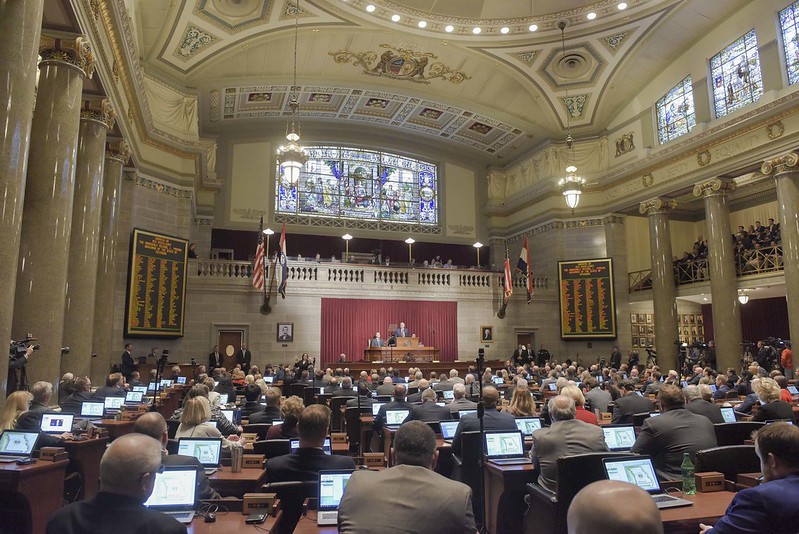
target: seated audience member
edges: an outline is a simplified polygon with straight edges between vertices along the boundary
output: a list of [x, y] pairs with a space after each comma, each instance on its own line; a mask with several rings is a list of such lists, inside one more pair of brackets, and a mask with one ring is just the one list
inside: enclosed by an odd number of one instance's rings
[[279, 388], [268, 388], [265, 394], [266, 400], [266, 405], [265, 409], [256, 412], [250, 415], [248, 422], [249, 424], [268, 423], [272, 423], [272, 421], [281, 419], [281, 413], [280, 409], [281, 399], [281, 392]]
[[446, 420], [451, 420], [452, 416], [449, 409], [445, 406], [438, 406], [436, 403], [437, 397], [436, 392], [429, 388], [422, 394], [422, 404], [413, 406], [407, 421], [416, 420], [427, 422], [432, 422]]
[[232, 380], [231, 382], [234, 387], [243, 388], [246, 384], [246, 375], [242, 369], [236, 368], [231, 372]]
[[774, 376], [774, 380], [778, 385], [780, 387], [781, 399], [786, 402], [791, 403], [793, 402], [793, 396], [787, 388], [788, 386], [788, 380], [785, 376], [781, 375]]
[[660, 381], [662, 376], [659, 371], [653, 371], [651, 375], [651, 380], [643, 391], [645, 395], [656, 395], [660, 388], [663, 383]]
[[168, 377], [169, 380], [173, 381], [173, 383], [176, 383], [178, 378], [180, 375], [181, 370], [180, 366], [176, 365], [171, 368], [171, 372]]
[[633, 422], [633, 415], [638, 413], [651, 412], [654, 408], [653, 404], [648, 398], [638, 395], [635, 391], [635, 386], [630, 381], [622, 381], [619, 389], [622, 396], [615, 400], [612, 419], [612, 424], [628, 424]]
[[717, 446], [713, 423], [705, 416], [694, 414], [686, 409], [682, 393], [679, 387], [666, 383], [660, 389], [657, 397], [661, 412], [661, 416], [646, 418], [640, 432], [631, 450], [633, 454], [650, 455], [660, 480], [680, 480], [683, 454], [688, 452], [694, 462], [697, 451]]
[[[53, 393], [53, 388], [51, 383], [43, 381], [35, 382], [31, 389], [32, 400], [27, 411], [18, 416], [16, 428], [20, 430], [36, 431], [40, 431], [41, 425], [42, 415], [46, 413], [56, 413], [50, 407], [50, 403]], [[40, 437], [37, 443], [37, 449], [42, 447], [53, 446], [63, 446], [63, 441], [72, 438], [72, 433], [68, 431], [58, 435], [52, 435], [40, 433]]]
[[538, 479], [538, 484], [554, 493], [557, 491], [557, 461], [559, 457], [592, 452], [599, 452], [608, 451], [602, 429], [597, 426], [575, 419], [576, 408], [574, 400], [570, 397], [562, 394], [552, 398], [548, 404], [548, 410], [552, 419], [552, 425], [548, 428], [544, 428], [534, 431], [532, 436], [533, 444], [531, 451], [531, 455], [540, 472]]
[[296, 396], [291, 396], [281, 403], [281, 414], [283, 423], [276, 425], [272, 425], [267, 432], [266, 439], [286, 439], [295, 438], [299, 436], [298, 425], [299, 417], [305, 407], [302, 399]]
[[[734, 407], [735, 411], [744, 414], [751, 414], [753, 406], [760, 401], [757, 393], [753, 392], [746, 394], [744, 401]], [[759, 383], [760, 377], [752, 379], [748, 384], [748, 389], [754, 389]]]
[[394, 391], [394, 384], [390, 376], [385, 376], [383, 380], [382, 384], [377, 387], [377, 394], [381, 396], [386, 395], [392, 395]]
[[511, 415], [515, 417], [527, 417], [536, 415], [534, 400], [526, 384], [527, 384], [526, 380], [520, 378], [520, 382], [524, 382], [524, 385], [518, 385], [513, 391], [509, 405], [504, 410]]
[[371, 392], [368, 383], [364, 382], [358, 382], [358, 397], [350, 399], [345, 403], [347, 408], [360, 406], [362, 407], [370, 407], [375, 401], [371, 397]]
[[575, 403], [576, 410], [575, 414], [575, 418], [584, 422], [595, 425], [599, 425], [595, 414], [585, 409], [585, 399], [583, 394], [577, 386], [570, 385], [565, 387], [561, 391], [561, 395], [565, 395], [572, 399]]
[[[355, 463], [351, 457], [342, 455], [326, 455], [322, 448], [329, 429], [331, 412], [329, 408], [323, 405], [315, 404], [301, 410], [298, 423], [299, 437], [299, 449], [291, 454], [270, 458], [266, 463], [266, 482], [309, 481], [316, 481], [320, 470], [355, 469]], [[284, 499], [282, 503], [283, 509], [283, 525], [278, 529], [282, 532], [292, 532], [302, 512], [303, 499]]]
[[106, 380], [105, 386], [99, 387], [94, 393], [94, 398], [102, 400], [107, 397], [125, 397], [126, 393], [124, 386], [124, 379], [121, 373], [111, 373]]
[[154, 488], [155, 476], [162, 466], [161, 444], [150, 436], [134, 433], [121, 436], [112, 442], [106, 450], [100, 463], [100, 473], [101, 491], [91, 499], [70, 504], [60, 509], [50, 518], [46, 530], [47, 534], [74, 534], [97, 533], [133, 534], [178, 534], [187, 532], [187, 528], [176, 520], [160, 512], [147, 509], [143, 504], [150, 496]]
[[607, 391], [600, 388], [597, 379], [592, 376], [584, 381], [584, 384], [590, 389], [583, 395], [589, 405], [588, 407], [591, 411], [598, 409], [602, 412], [608, 412], [608, 406], [612, 400], [611, 394]]
[[391, 454], [394, 460], [394, 467], [379, 471], [359, 471], [353, 474], [348, 483], [340, 504], [338, 520], [339, 532], [343, 534], [388, 534], [400, 531], [407, 534], [460, 534], [477, 532], [472, 509], [470, 488], [464, 484], [450, 480], [434, 471], [438, 456], [435, 433], [425, 424], [418, 421], [405, 423], [397, 432]]
[[261, 389], [259, 386], [253, 383], [246, 386], [244, 390], [245, 403], [240, 408], [242, 418], [247, 419], [252, 415], [262, 410], [263, 406], [259, 402], [262, 394]]
[[394, 400], [381, 406], [377, 414], [374, 418], [373, 427], [374, 432], [379, 434], [386, 422], [386, 410], [398, 410], [402, 409], [410, 411], [412, 407], [412, 405], [406, 402], [406, 388], [404, 384], [398, 384], [396, 385], [392, 385], [393, 390]]
[[227, 393], [228, 397], [227, 398], [229, 403], [235, 402], [236, 398], [236, 392], [235, 388], [232, 383], [232, 380], [230, 376], [222, 376], [219, 381], [218, 385], [214, 389], [214, 391], [222, 395]]
[[357, 397], [357, 392], [353, 388], [352, 379], [348, 376], [341, 378], [340, 383], [340, 387], [331, 393], [331, 397]]
[[208, 390], [208, 398], [213, 410], [215, 408], [219, 408], [220, 404], [220, 394], [214, 391], [215, 387], [215, 382], [213, 378], [207, 376], [197, 383], [204, 385]]
[[[622, 533], [627, 534], [663, 534], [664, 530], [659, 512], [652, 498], [647, 492], [632, 484], [616, 481], [604, 480], [590, 484], [579, 491], [569, 507], [567, 516], [568, 534]], [[624, 503], [625, 513], [608, 513], [608, 511], [618, 509], [620, 503]]]
[[759, 382], [753, 384], [753, 388], [762, 404], [754, 415], [752, 419], [756, 421], [787, 420], [793, 423], [794, 419], [792, 406], [788, 403], [781, 399], [781, 393], [779, 385], [772, 378], [761, 378]]
[[[447, 407], [451, 413], [456, 413], [462, 410], [473, 410], [477, 409], [477, 403], [474, 402], [466, 398], [466, 384], [455, 384], [453, 387], [453, 400]], [[471, 382], [474, 383], [474, 377], [470, 373], [467, 377], [467, 382], [471, 376]]]
[[414, 403], [421, 402], [423, 392], [429, 388], [429, 381], [423, 378], [418, 381], [417, 387], [419, 391], [413, 394], [407, 395], [407, 403]]
[[180, 424], [175, 435], [176, 439], [183, 437], [201, 437], [222, 438], [223, 449], [229, 454], [231, 446], [235, 446], [234, 443], [239, 441], [239, 436], [232, 434], [225, 438], [218, 429], [216, 424], [211, 421], [211, 413], [210, 404], [206, 396], [198, 396], [187, 400], [184, 404], [184, 406], [180, 419]]
[[96, 400], [91, 391], [91, 380], [87, 377], [81, 377], [75, 380], [74, 391], [69, 397], [60, 403], [62, 412], [64, 413], [77, 415], [80, 414], [83, 402]]
[[18, 390], [9, 395], [0, 410], [0, 431], [16, 429], [18, 421], [20, 415], [28, 410], [32, 396], [28, 391]]
[[710, 400], [713, 392], [709, 385], [705, 384], [701, 384], [698, 386], [690, 385], [683, 389], [683, 394], [686, 404], [686, 409], [693, 413], [705, 416], [713, 423], [723, 423], [724, 419], [722, 415], [720, 407], [716, 405]]
[[136, 386], [147, 386], [148, 384], [143, 383], [141, 380], [141, 376], [139, 372], [135, 371], [131, 373], [131, 379], [128, 385], [131, 387]]
[[323, 393], [332, 395], [332, 394], [340, 389], [339, 382], [339, 378], [334, 376], [330, 376], [327, 384], [324, 388]]
[[758, 486], [744, 489], [736, 493], [725, 514], [712, 527], [700, 524], [700, 534], [778, 533], [796, 532], [799, 524], [799, 428], [786, 423], [776, 423], [760, 428], [754, 435], [755, 449], [760, 459], [763, 482]]
[[[499, 398], [498, 390], [492, 386], [486, 386], [483, 390], [483, 398], [484, 410], [483, 425], [485, 430], [517, 430], [515, 418], [507, 412], [497, 410], [497, 405]], [[478, 420], [477, 413], [472, 413], [461, 416], [455, 435], [453, 436], [452, 453], [460, 456], [462, 452], [462, 433], [469, 431], [480, 431], [480, 421]]]
[[66, 372], [62, 377], [59, 383], [58, 390], [58, 397], [59, 405], [71, 395], [75, 390], [75, 379], [73, 373]]
[[722, 400], [726, 398], [728, 394], [731, 390], [729, 386], [729, 379], [726, 375], [720, 374], [715, 379], [716, 390], [711, 397], [716, 400]]
[[170, 456], [167, 451], [168, 433], [166, 422], [162, 415], [157, 412], [148, 412], [138, 418], [135, 422], [133, 432], [151, 437], [160, 442], [162, 450], [162, 464], [166, 466], [196, 466], [197, 472], [196, 495], [197, 499], [219, 499], [220, 495], [211, 487], [201, 462], [196, 457], [176, 454]]

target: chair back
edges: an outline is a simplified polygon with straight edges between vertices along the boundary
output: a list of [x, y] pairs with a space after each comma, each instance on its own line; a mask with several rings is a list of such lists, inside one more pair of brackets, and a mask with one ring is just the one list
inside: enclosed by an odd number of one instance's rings
[[743, 445], [746, 440], [751, 439], [752, 433], [766, 424], [762, 422], [750, 421], [739, 421], [728, 423], [718, 423], [714, 425], [715, 432], [718, 446]]
[[256, 433], [258, 436], [258, 440], [265, 440], [267, 434], [269, 430], [272, 425], [269, 423], [256, 423], [254, 424], [248, 424], [243, 426], [243, 431], [246, 433]]
[[332, 398], [332, 394], [326, 393], [322, 394], [318, 394], [316, 403], [318, 404], [325, 405], [329, 406]]
[[703, 472], [714, 471], [723, 473], [725, 480], [735, 481], [738, 474], [760, 472], [760, 460], [755, 451], [754, 445], [728, 445], [698, 451], [696, 455], [696, 463], [695, 468], [696, 472]]
[[377, 402], [391, 402], [394, 398], [390, 395], [379, 395], [375, 398]]
[[340, 396], [338, 397], [332, 397], [330, 401], [331, 417], [331, 427], [332, 431], [339, 432], [343, 430], [343, 417], [341, 408], [345, 406], [347, 401], [352, 399], [353, 397]]
[[603, 467], [602, 460], [611, 457], [621, 457], [630, 456], [630, 452], [597, 452], [561, 457], [557, 459], [557, 493], [558, 507], [565, 513], [577, 493], [588, 484], [607, 478]]
[[648, 412], [639, 413], [633, 414], [632, 419], [632, 424], [636, 427], [642, 426], [644, 421], [650, 417], [650, 413]]
[[426, 424], [432, 429], [435, 434], [440, 435], [442, 434], [441, 429], [440, 422], [438, 421], [426, 421]]
[[169, 455], [174, 455], [178, 454], [179, 442], [179, 440], [170, 438], [167, 442], [167, 446], [166, 448]]
[[294, 395], [304, 399], [304, 395], [305, 390], [308, 386], [303, 383], [293, 383], [288, 386], [288, 391], [286, 396], [290, 396]]
[[314, 498], [318, 496], [318, 480], [311, 481], [298, 481], [276, 482], [266, 484], [262, 486], [261, 492], [268, 493], [276, 493], [281, 502], [281, 506], [283, 513], [282, 519], [277, 528], [274, 532], [278, 534], [289, 533], [293, 532], [302, 514], [303, 504], [306, 498]]
[[180, 421], [178, 420], [166, 419], [167, 426], [168, 438], [171, 439], [175, 438], [177, 430], [180, 425]]
[[272, 439], [270, 440], [264, 440], [256, 441], [253, 445], [253, 452], [256, 454], [263, 454], [268, 459], [288, 454], [290, 453], [290, 439]]

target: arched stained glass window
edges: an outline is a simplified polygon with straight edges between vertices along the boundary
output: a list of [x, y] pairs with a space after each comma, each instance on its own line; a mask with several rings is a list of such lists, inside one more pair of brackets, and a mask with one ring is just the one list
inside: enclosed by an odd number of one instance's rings
[[799, 81], [799, 1], [779, 12], [779, 17], [788, 78], [789, 84], [793, 84]]
[[751, 30], [713, 57], [710, 62], [716, 118], [720, 118], [758, 100], [763, 93], [763, 87], [756, 36], [755, 30]]
[[695, 125], [695, 117], [691, 78], [689, 75], [679, 83], [661, 98], [656, 104], [658, 134], [660, 143], [664, 144], [691, 131]]
[[[415, 159], [383, 152], [341, 147], [322, 146], [308, 148], [310, 156], [302, 171], [297, 186], [293, 188], [285, 187], [280, 180], [276, 180], [276, 209], [278, 214], [295, 215], [324, 218], [351, 219], [424, 225], [439, 225], [438, 178], [436, 165]], [[278, 167], [278, 177], [281, 171]]]

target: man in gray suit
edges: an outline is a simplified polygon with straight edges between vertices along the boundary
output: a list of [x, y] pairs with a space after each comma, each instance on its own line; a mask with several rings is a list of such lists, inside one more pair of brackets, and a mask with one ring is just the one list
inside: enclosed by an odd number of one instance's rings
[[549, 401], [548, 408], [552, 421], [551, 427], [537, 430], [532, 435], [533, 442], [531, 456], [540, 469], [538, 484], [554, 493], [557, 491], [557, 461], [559, 457], [592, 452], [601, 452], [608, 451], [603, 432], [599, 426], [590, 424], [575, 418], [576, 408], [574, 400], [564, 395], [558, 395]]
[[708, 384], [701, 384], [698, 386], [690, 385], [683, 389], [683, 394], [686, 404], [686, 409], [693, 413], [705, 416], [713, 423], [725, 423], [720, 407], [715, 404], [711, 401], [713, 392]]
[[428, 425], [419, 421], [414, 421], [403, 424], [396, 434], [391, 453], [395, 467], [380, 471], [356, 471], [349, 480], [339, 507], [338, 522], [339, 533], [353, 534], [366, 533], [373, 534], [394, 533], [399, 528], [406, 533], [424, 533], [451, 534], [474, 533], [476, 529], [472, 508], [470, 488], [464, 484], [449, 479], [433, 471], [438, 458], [435, 435]]
[[590, 389], [584, 395], [586, 400], [590, 405], [590, 409], [593, 410], [599, 409], [603, 412], [607, 412], [609, 403], [613, 401], [611, 395], [608, 391], [601, 389], [598, 385], [597, 378], [591, 377], [585, 381], [585, 385]]
[[418, 392], [407, 396], [407, 403], [416, 403], [422, 401], [422, 396], [423, 392], [429, 388], [429, 384], [427, 380], [422, 378], [418, 382], [417, 386]]
[[616, 398], [612, 419], [613, 424], [625, 423], [629, 424], [633, 422], [633, 415], [638, 413], [651, 412], [654, 408], [653, 403], [646, 397], [642, 397], [636, 393], [634, 383], [627, 381], [623, 381], [619, 386], [619, 391], [623, 396], [617, 399]]
[[[515, 419], [512, 415], [504, 411], [498, 411], [497, 406], [499, 399], [499, 394], [497, 389], [491, 385], [483, 388], [483, 395], [484, 413], [483, 424], [485, 430], [517, 430]], [[462, 433], [470, 431], [480, 431], [480, 423], [476, 413], [463, 415], [460, 419], [459, 424], [453, 437], [452, 450], [453, 454], [460, 456], [462, 452]]]
[[455, 384], [453, 387], [454, 400], [447, 406], [452, 414], [463, 410], [472, 410], [477, 409], [477, 405], [475, 402], [471, 401], [466, 398], [466, 389], [464, 384]]
[[436, 392], [428, 388], [422, 393], [422, 405], [413, 406], [408, 420], [415, 420], [432, 422], [446, 420], [452, 420], [452, 416], [449, 410], [446, 406], [438, 406], [436, 403]]
[[645, 420], [638, 438], [631, 449], [631, 453], [651, 456], [659, 478], [663, 480], [679, 480], [681, 475], [681, 465], [684, 453], [689, 453], [695, 462], [696, 451], [716, 447], [717, 443], [713, 423], [705, 416], [692, 413], [685, 408], [682, 392], [679, 387], [671, 384], [664, 384], [660, 389], [657, 398], [661, 408], [661, 416], [651, 417]]

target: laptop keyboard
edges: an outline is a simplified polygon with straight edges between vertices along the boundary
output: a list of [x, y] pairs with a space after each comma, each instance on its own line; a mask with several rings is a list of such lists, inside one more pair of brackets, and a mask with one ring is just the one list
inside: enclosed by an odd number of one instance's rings
[[175, 519], [181, 523], [190, 523], [195, 515], [194, 511], [187, 512], [163, 512], [167, 515]]
[[496, 459], [490, 460], [494, 463], [500, 465], [505, 465], [528, 464], [532, 461], [528, 458], [508, 458], [506, 459]]
[[656, 503], [668, 502], [678, 500], [680, 499], [667, 495], [656, 495], [652, 497]]

